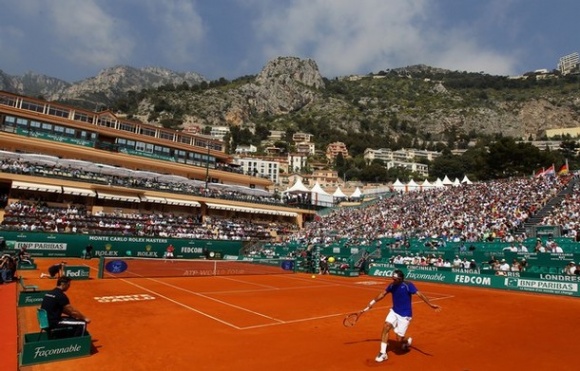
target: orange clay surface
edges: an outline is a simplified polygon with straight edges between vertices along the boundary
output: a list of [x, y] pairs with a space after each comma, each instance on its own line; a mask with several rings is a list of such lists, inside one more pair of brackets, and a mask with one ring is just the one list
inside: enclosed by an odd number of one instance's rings
[[[88, 357], [24, 367], [20, 370], [83, 370], [361, 370], [374, 369], [397, 370], [575, 370], [578, 358], [577, 332], [580, 327], [580, 299], [417, 282], [418, 289], [444, 309], [437, 314], [418, 298], [414, 299], [414, 317], [407, 334], [414, 339], [410, 352], [401, 352], [393, 339], [389, 343], [389, 359], [383, 363], [375, 363], [374, 358], [378, 352], [382, 325], [391, 303], [388, 297], [363, 316], [353, 328], [345, 328], [341, 322], [347, 313], [360, 310], [389, 283], [389, 279], [364, 276], [356, 278], [286, 274], [243, 276], [106, 279], [75, 280], [67, 293], [73, 305], [93, 320], [88, 328], [93, 338], [94, 353]], [[35, 259], [40, 270], [19, 272], [28, 284], [40, 285], [40, 289], [51, 289], [56, 280], [38, 278], [56, 259]], [[20, 335], [38, 330], [34, 307], [20, 307], [18, 313]], [[98, 297], [142, 294], [153, 299], [137, 301], [99, 302]], [[67, 259], [69, 265], [87, 265], [91, 267], [91, 276], [96, 277], [98, 260]]]

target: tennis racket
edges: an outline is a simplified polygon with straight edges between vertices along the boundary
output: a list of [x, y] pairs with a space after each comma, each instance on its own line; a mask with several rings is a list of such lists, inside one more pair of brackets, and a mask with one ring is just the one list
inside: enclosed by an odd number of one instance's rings
[[356, 313], [351, 313], [346, 316], [343, 320], [343, 325], [346, 327], [352, 327], [355, 325], [362, 314], [364, 312], [354, 312]]

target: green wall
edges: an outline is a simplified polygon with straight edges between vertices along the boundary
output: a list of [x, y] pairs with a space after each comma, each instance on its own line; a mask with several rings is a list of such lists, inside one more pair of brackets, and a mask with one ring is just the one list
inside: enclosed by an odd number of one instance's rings
[[146, 257], [162, 257], [168, 245], [171, 244], [176, 248], [174, 253], [177, 258], [201, 258], [206, 248], [208, 252], [216, 252], [218, 256], [229, 255], [238, 255], [243, 245], [243, 241], [203, 240], [197, 240], [151, 237], [116, 236], [69, 234], [22, 232], [2, 232], [0, 235], [5, 239], [8, 249], [18, 250], [22, 245], [26, 245], [28, 252], [34, 257], [81, 257], [86, 246], [90, 244], [93, 246], [93, 256], [123, 256]]

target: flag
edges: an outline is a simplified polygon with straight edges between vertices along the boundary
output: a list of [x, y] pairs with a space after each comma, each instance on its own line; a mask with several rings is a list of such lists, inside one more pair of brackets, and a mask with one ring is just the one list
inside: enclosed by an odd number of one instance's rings
[[566, 163], [559, 169], [558, 174], [559, 175], [567, 175], [569, 172], [568, 162], [566, 159]]
[[550, 175], [554, 176], [555, 174], [555, 167], [553, 163], [551, 166], [544, 171], [543, 176], [550, 176]]
[[546, 169], [543, 168], [539, 170], [535, 173], [534, 177], [542, 177], [544, 173], [544, 170]]

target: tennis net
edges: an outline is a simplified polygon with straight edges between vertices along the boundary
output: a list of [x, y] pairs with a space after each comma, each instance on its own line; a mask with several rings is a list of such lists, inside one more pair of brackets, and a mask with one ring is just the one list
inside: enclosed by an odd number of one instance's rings
[[98, 278], [110, 278], [187, 277], [238, 275], [282, 274], [295, 273], [295, 263], [293, 259], [259, 259], [237, 260], [169, 259], [163, 259], [132, 257], [118, 258], [114, 257], [101, 257]]

